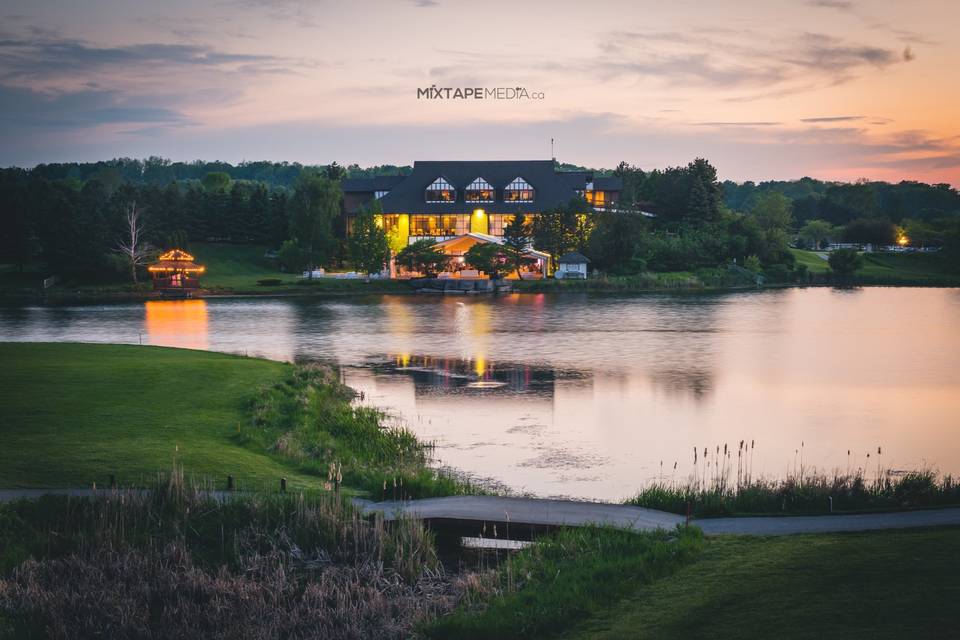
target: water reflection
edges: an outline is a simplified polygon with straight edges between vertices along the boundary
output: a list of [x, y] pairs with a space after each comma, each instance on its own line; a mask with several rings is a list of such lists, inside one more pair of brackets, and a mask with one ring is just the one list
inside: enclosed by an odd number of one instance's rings
[[209, 346], [209, 328], [207, 304], [203, 299], [146, 301], [144, 312], [144, 327], [150, 344], [185, 348], [206, 350]]
[[721, 295], [614, 297], [580, 295], [465, 298], [381, 296], [321, 299], [218, 299], [90, 306], [0, 308], [0, 340], [126, 342], [202, 348], [282, 359], [315, 358], [340, 366], [345, 382], [364, 391], [369, 401], [390, 411], [423, 438], [436, 441], [441, 462], [539, 494], [618, 499], [660, 475], [660, 461], [680, 479], [692, 470], [692, 448], [756, 440], [755, 471], [779, 476], [789, 470], [800, 442], [805, 442], [806, 465], [828, 470], [846, 467], [846, 450], [864, 453], [883, 446], [885, 465], [908, 469], [930, 464], [949, 474], [960, 472], [960, 290], [874, 288], [851, 292], [823, 289], [766, 291]]

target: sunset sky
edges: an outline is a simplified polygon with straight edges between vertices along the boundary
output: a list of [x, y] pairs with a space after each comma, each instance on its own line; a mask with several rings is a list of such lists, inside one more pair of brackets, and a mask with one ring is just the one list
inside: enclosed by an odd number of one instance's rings
[[[309, 2], [245, 0], [139, 2], [0, 0], [0, 166], [158, 155], [177, 160], [284, 160], [310, 163], [409, 164], [418, 159], [549, 159], [552, 136], [559, 161], [610, 168], [622, 160], [648, 168], [684, 163], [696, 156], [709, 157], [723, 177], [736, 180], [811, 177], [851, 180], [858, 178], [960, 183], [960, 1], [863, 0], [670, 2], [562, 1], [551, 2], [427, 0]], [[416, 89], [431, 87], [521, 87], [545, 94], [542, 100], [424, 100]]]

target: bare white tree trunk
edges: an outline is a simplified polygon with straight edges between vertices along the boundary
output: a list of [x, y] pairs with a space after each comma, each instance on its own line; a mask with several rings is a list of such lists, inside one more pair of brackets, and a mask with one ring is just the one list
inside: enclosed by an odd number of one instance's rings
[[134, 200], [128, 206], [125, 214], [126, 224], [126, 234], [118, 243], [115, 250], [122, 255], [128, 262], [133, 283], [137, 285], [137, 268], [146, 263], [148, 250], [143, 240], [144, 229], [140, 219], [141, 211]]

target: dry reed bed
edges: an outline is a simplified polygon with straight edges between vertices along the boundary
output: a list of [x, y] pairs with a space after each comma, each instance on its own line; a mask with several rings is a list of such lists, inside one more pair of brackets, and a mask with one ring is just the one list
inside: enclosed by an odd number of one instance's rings
[[116, 492], [108, 497], [89, 499], [49, 497], [35, 503], [19, 502], [0, 509], [0, 542], [28, 557], [0, 581], [0, 638], [4, 619], [15, 637], [88, 638], [407, 638], [415, 626], [453, 609], [467, 595], [484, 589], [485, 579], [477, 574], [449, 577], [438, 562], [432, 538], [419, 522], [408, 520], [386, 528], [381, 518], [365, 519], [337, 496], [256, 496], [215, 501], [198, 487], [185, 485], [181, 473], [174, 473], [165, 483], [147, 492]]

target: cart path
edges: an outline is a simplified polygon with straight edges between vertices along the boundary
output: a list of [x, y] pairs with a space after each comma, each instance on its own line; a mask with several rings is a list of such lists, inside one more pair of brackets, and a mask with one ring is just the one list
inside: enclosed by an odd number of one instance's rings
[[[408, 501], [389, 501], [376, 503], [355, 498], [354, 503], [366, 513], [381, 512], [386, 520], [409, 517], [435, 521], [475, 522], [492, 524], [547, 527], [597, 524], [637, 530], [671, 529], [685, 521], [685, 517], [670, 513], [628, 505], [547, 499], [491, 496], [452, 496]], [[699, 519], [693, 522], [708, 535], [778, 535], [878, 530], [936, 526], [960, 525], [960, 507], [924, 510], [850, 515], [740, 517]], [[38, 498], [44, 495], [67, 495], [77, 497], [102, 496], [111, 494], [111, 490], [71, 489], [17, 489], [0, 491], [0, 502]], [[215, 490], [210, 496], [223, 500], [243, 494]]]

